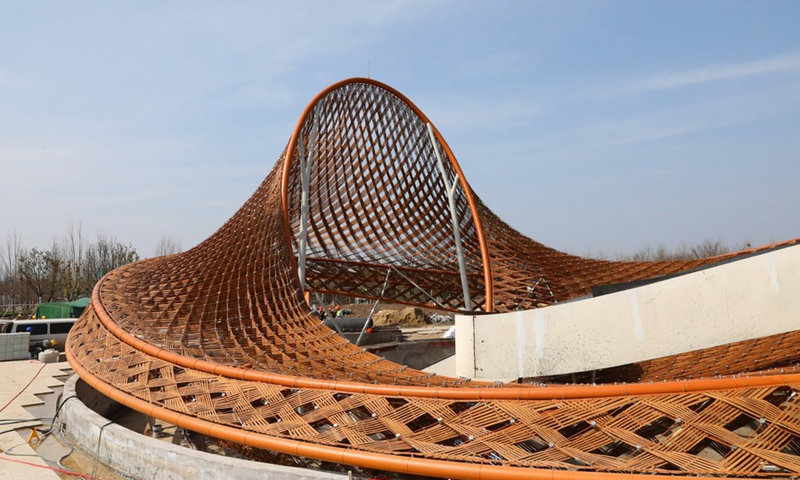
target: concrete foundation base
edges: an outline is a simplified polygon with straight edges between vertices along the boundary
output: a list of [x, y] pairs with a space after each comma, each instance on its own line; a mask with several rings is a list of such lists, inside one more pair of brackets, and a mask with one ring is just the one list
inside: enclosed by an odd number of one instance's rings
[[172, 480], [179, 479], [205, 480], [250, 479], [281, 479], [300, 480], [345, 479], [346, 475], [290, 467], [225, 457], [182, 447], [161, 441], [135, 432], [109, 421], [86, 405], [91, 405], [100, 412], [112, 412], [121, 406], [89, 388], [75, 374], [65, 383], [60, 416], [65, 426], [64, 432], [74, 444], [92, 455], [97, 453], [99, 461], [123, 476], [136, 479]]

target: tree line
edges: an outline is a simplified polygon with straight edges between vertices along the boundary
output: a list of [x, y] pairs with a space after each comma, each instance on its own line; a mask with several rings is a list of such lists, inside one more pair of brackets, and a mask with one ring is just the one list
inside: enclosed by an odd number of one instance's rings
[[[18, 233], [9, 233], [0, 251], [0, 305], [21, 304], [33, 304], [56, 301], [72, 301], [82, 297], [90, 296], [96, 282], [110, 271], [120, 266], [140, 260], [140, 256], [134, 245], [121, 243], [115, 237], [99, 233], [92, 242], [84, 234], [80, 224], [70, 223], [67, 233], [60, 239], [54, 238], [49, 249], [25, 248]], [[698, 244], [690, 246], [684, 243], [673, 249], [662, 244], [656, 247], [646, 246], [633, 253], [615, 255], [614, 260], [639, 261], [694, 259], [717, 255], [732, 251], [722, 240], [706, 240]], [[181, 244], [172, 236], [163, 236], [156, 246], [155, 257], [181, 252]], [[321, 305], [342, 300], [333, 296], [327, 297], [318, 293], [314, 299]], [[609, 259], [603, 252], [595, 254], [588, 252], [583, 256], [601, 259]], [[735, 250], [749, 248], [751, 244], [745, 243]]]
[[617, 253], [611, 258], [602, 252], [594, 253], [588, 252], [583, 256], [594, 258], [601, 260], [632, 261], [660, 261], [683, 260], [691, 260], [715, 256], [751, 248], [751, 243], [748, 241], [736, 247], [731, 248], [723, 241], [719, 239], [707, 239], [693, 246], [683, 242], [676, 247], [672, 249], [663, 244], [653, 247], [649, 245], [641, 248], [632, 253]]
[[[90, 296], [95, 283], [110, 271], [120, 266], [140, 260], [140, 256], [134, 245], [121, 243], [115, 237], [100, 233], [92, 241], [85, 236], [80, 224], [71, 223], [66, 234], [60, 239], [54, 238], [48, 249], [25, 248], [19, 234], [15, 232], [8, 234], [5, 243], [0, 250], [0, 305], [21, 304], [34, 304], [57, 301], [72, 301], [82, 297]], [[156, 248], [156, 256], [180, 252], [180, 244], [171, 237], [163, 237]]]

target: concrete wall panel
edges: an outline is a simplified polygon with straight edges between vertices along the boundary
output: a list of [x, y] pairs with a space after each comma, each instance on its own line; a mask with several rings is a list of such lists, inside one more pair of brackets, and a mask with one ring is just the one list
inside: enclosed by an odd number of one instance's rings
[[474, 378], [503, 379], [560, 374], [612, 367], [748, 339], [792, 331], [800, 328], [800, 246], [792, 246], [655, 283], [598, 297], [531, 310], [492, 315], [472, 316], [456, 315], [456, 365], [458, 375]]

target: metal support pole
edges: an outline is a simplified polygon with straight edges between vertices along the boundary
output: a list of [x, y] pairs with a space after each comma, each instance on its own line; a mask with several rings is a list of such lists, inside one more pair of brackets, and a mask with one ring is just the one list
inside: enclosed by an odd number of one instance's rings
[[399, 270], [391, 266], [390, 269], [398, 274], [424, 294], [432, 301], [443, 309], [448, 309], [440, 302], [429, 293], [422, 288], [410, 278]]
[[442, 176], [447, 192], [449, 206], [451, 217], [454, 239], [459, 266], [462, 289], [464, 298], [465, 310], [470, 312], [473, 309], [470, 295], [462, 242], [458, 220], [455, 205], [455, 190], [459, 183], [458, 181], [452, 181], [448, 178], [433, 129], [432, 125], [428, 122], [427, 126], [429, 134], [437, 160], [438, 167]]
[[[376, 300], [373, 306], [367, 319], [362, 327], [361, 331], [354, 345], [360, 345], [366, 330], [378, 304], [380, 300]], [[385, 292], [386, 287], [388, 283], [389, 276], [392, 270], [388, 268], [387, 273], [381, 293], [381, 298]]]
[[305, 293], [306, 285], [306, 259], [308, 228], [309, 202], [309, 186], [318, 130], [318, 115], [319, 103], [315, 108], [312, 118], [313, 125], [309, 145], [308, 157], [306, 159], [304, 144], [301, 139], [298, 149], [299, 164], [301, 179], [301, 215], [300, 236], [298, 248], [298, 274], [301, 285], [301, 290]]

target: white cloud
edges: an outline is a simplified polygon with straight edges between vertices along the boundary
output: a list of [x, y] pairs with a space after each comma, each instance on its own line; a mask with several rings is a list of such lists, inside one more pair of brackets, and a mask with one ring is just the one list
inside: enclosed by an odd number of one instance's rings
[[719, 64], [696, 69], [676, 72], [663, 72], [640, 80], [633, 85], [633, 90], [644, 91], [668, 89], [710, 82], [785, 72], [796, 70], [800, 70], [800, 52], [794, 52], [753, 61], [729, 64]]
[[731, 94], [715, 96], [692, 102], [682, 101], [670, 106], [659, 105], [649, 109], [638, 109], [631, 111], [610, 112], [598, 118], [574, 116], [574, 125], [548, 130], [545, 124], [539, 123], [542, 129], [532, 129], [530, 135], [494, 147], [484, 148], [477, 146], [471, 154], [480, 158], [492, 155], [516, 160], [522, 169], [540, 162], [546, 164], [556, 158], [573, 165], [583, 165], [595, 162], [601, 152], [674, 137], [679, 137], [756, 122], [785, 115], [793, 115], [800, 103], [800, 84], [784, 84], [768, 88], [748, 91], [747, 95]]

